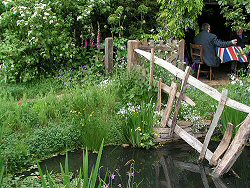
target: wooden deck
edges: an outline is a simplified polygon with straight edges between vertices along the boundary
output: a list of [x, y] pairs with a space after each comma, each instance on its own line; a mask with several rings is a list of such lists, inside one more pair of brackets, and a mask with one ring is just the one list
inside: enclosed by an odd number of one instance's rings
[[[170, 133], [170, 128], [168, 127], [163, 128], [161, 127], [155, 127], [154, 130], [156, 134], [155, 135], [155, 140], [153, 140], [157, 143], [164, 144], [168, 142], [176, 141], [181, 140], [181, 137], [174, 133], [172, 138], [169, 133]], [[177, 124], [183, 129], [191, 135], [195, 137], [196, 138], [203, 138], [206, 136], [207, 132], [208, 129], [211, 122], [210, 120], [206, 120], [204, 123], [204, 131], [194, 131], [192, 127], [192, 123], [191, 122], [181, 121], [177, 121]]]

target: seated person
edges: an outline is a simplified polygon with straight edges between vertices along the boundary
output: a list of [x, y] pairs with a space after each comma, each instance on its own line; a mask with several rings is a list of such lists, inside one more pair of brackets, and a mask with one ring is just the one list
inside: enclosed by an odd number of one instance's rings
[[[204, 61], [207, 66], [215, 67], [219, 67], [219, 66], [221, 62], [220, 58], [216, 55], [216, 47], [227, 47], [232, 46], [237, 44], [237, 39], [236, 39], [229, 41], [223, 41], [216, 38], [218, 37], [214, 34], [210, 33], [210, 25], [207, 23], [203, 23], [201, 28], [202, 30], [194, 39], [194, 43], [202, 45], [204, 50]], [[196, 62], [194, 63], [198, 63], [200, 62]]]
[[[235, 33], [237, 34], [233, 37], [237, 39], [237, 46], [240, 46], [243, 50], [246, 46], [246, 44], [249, 44], [249, 38], [244, 34], [244, 30], [241, 28]], [[248, 71], [249, 54], [247, 55], [248, 61], [247, 63], [239, 63], [236, 61], [232, 61], [231, 67], [231, 71], [234, 75], [236, 72], [236, 66], [237, 64], [244, 69], [244, 73], [247, 73]]]

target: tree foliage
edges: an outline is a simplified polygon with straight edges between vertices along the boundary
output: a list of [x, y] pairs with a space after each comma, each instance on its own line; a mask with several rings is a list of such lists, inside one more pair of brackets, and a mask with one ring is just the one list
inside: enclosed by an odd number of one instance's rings
[[161, 25], [161, 29], [160, 31], [161, 35], [165, 38], [175, 37], [178, 38], [182, 38], [184, 35], [184, 31], [186, 27], [189, 27], [194, 28], [197, 22], [197, 19], [200, 14], [201, 16], [203, 6], [204, 6], [203, 0], [195, 0], [191, 1], [187, 0], [158, 0], [161, 6], [158, 20]]
[[91, 14], [95, 6], [106, 3], [103, 1], [83, 0], [73, 1], [61, 0], [63, 1], [53, 0], [46, 0], [42, 1], [36, 0], [3, 0], [0, 4], [0, 37], [1, 41], [0, 50], [0, 59], [2, 63], [4, 63], [2, 74], [5, 74], [4, 79], [12, 81], [21, 81], [30, 80], [39, 74], [53, 71], [52, 69], [61, 65], [64, 64], [80, 61], [80, 55], [82, 51], [79, 47], [80, 30], [82, 26], [88, 24]]
[[227, 25], [232, 27], [233, 30], [238, 30], [239, 28], [243, 28], [246, 30], [250, 30], [250, 15], [249, 17], [250, 11], [250, 1], [248, 0], [217, 0], [221, 8], [221, 12], [225, 18], [227, 22], [226, 23]]
[[[110, 36], [139, 38], [139, 36], [145, 33], [149, 33], [152, 28], [155, 27], [155, 16], [158, 10], [158, 6], [157, 2], [148, 0], [139, 1], [130, 0], [126, 1], [120, 0], [79, 0], [75, 1], [61, 0], [2, 0], [0, 4], [0, 64], [4, 64], [3, 69], [0, 76], [6, 81], [27, 81], [37, 77], [39, 75], [43, 75], [52, 72], [66, 64], [86, 64], [84, 56], [89, 53], [83, 48], [84, 42], [91, 43], [94, 47], [94, 42], [97, 38], [97, 28], [102, 34], [103, 38]], [[96, 55], [92, 53], [92, 58]]]

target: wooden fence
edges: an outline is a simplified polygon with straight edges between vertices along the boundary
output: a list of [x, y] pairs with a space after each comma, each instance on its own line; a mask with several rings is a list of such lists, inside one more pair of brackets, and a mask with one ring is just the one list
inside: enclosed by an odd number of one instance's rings
[[[158, 96], [158, 109], [161, 109], [161, 92], [163, 91], [170, 94], [162, 119], [162, 129], [165, 129], [165, 132], [168, 132], [170, 139], [177, 135], [180, 137], [200, 153], [199, 160], [201, 163], [205, 159], [209, 160], [210, 165], [215, 166], [215, 168], [212, 173], [213, 177], [218, 177], [228, 172], [244, 148], [250, 133], [250, 107], [227, 97], [229, 91], [225, 90], [221, 93], [215, 89], [203, 83], [190, 75], [191, 71], [191, 68], [187, 66], [185, 71], [181, 70], [184, 58], [180, 54], [184, 53], [180, 47], [182, 45], [177, 45], [173, 47], [166, 46], [163, 50], [177, 50], [177, 52], [172, 54], [179, 54], [174, 56], [168, 60], [164, 60], [155, 56], [154, 51], [161, 47], [151, 46], [143, 46], [140, 42], [132, 40], [133, 41], [128, 41], [128, 68], [129, 70], [138, 65], [138, 56], [140, 55], [151, 61], [150, 72], [150, 83], [158, 82], [159, 91]], [[190, 84], [218, 101], [218, 106], [203, 143], [202, 143], [196, 138], [177, 124], [177, 119], [181, 105], [182, 100], [183, 101], [190, 105], [195, 106], [194, 102], [184, 94], [188, 84]], [[249, 114], [242, 124], [232, 142], [231, 141], [233, 129], [233, 125], [229, 125], [223, 138], [220, 144], [214, 152], [210, 151], [208, 147], [211, 138], [217, 125], [225, 106], [228, 106], [235, 109]], [[182, 81], [181, 87], [179, 91], [177, 84], [173, 82], [170, 87], [163, 83], [161, 79], [158, 81], [154, 81], [154, 64], [158, 65], [167, 70]], [[174, 114], [172, 119], [169, 118], [172, 110]], [[176, 64], [172, 62], [176, 60]], [[173, 107], [175, 103], [175, 110]], [[150, 53], [146, 52], [150, 50]], [[220, 157], [224, 154], [224, 157]], [[168, 61], [172, 60], [171, 63]]]

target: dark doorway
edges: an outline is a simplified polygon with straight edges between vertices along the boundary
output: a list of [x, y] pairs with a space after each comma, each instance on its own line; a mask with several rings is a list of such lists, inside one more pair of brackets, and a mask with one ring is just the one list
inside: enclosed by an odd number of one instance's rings
[[221, 12], [220, 8], [218, 4], [205, 4], [204, 8], [203, 9], [202, 15], [198, 18], [198, 23], [200, 27], [202, 23], [209, 23], [211, 27], [211, 33], [217, 35], [218, 39], [226, 40], [231, 40], [231, 31], [230, 27], [226, 27], [225, 24], [226, 21], [220, 13]]

